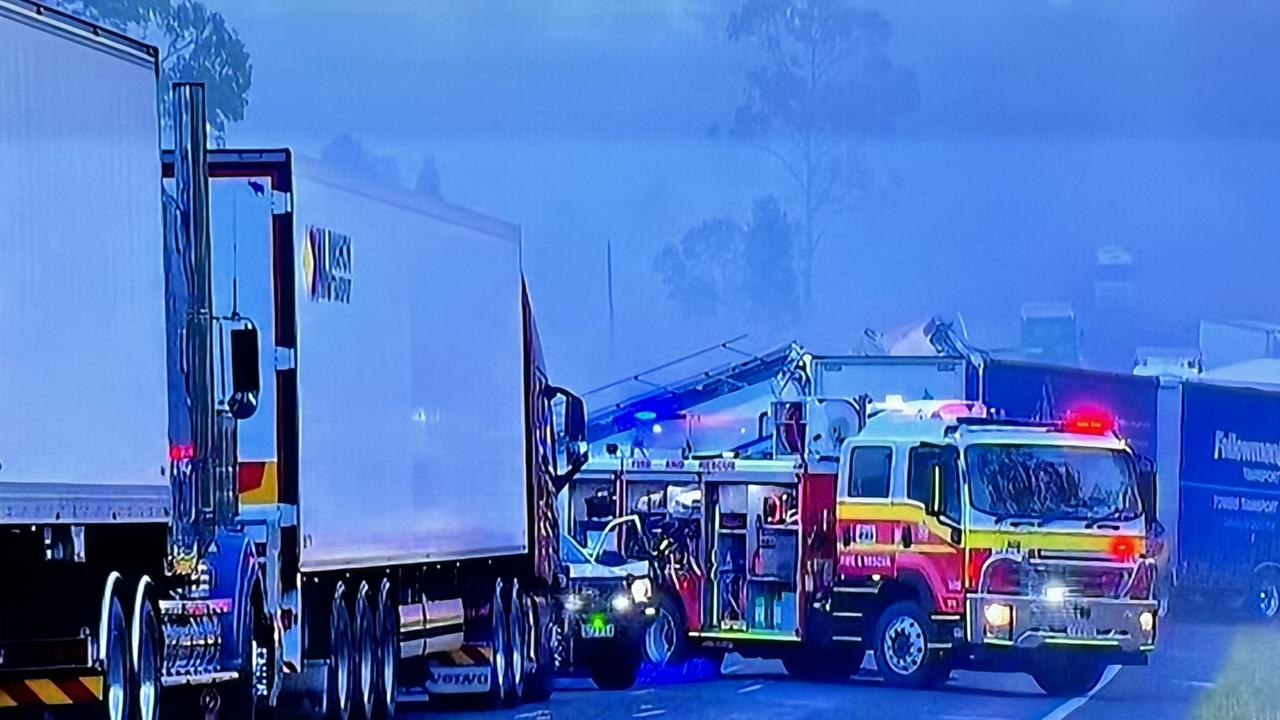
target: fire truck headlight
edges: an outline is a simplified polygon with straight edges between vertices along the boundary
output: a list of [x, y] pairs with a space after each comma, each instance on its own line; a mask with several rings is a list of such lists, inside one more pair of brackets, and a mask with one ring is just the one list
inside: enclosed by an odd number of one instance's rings
[[1009, 605], [1001, 603], [990, 603], [985, 606], [983, 614], [987, 625], [992, 628], [1003, 628], [1009, 626], [1012, 620], [1012, 609]]
[[1059, 585], [1049, 585], [1044, 588], [1044, 596], [1047, 601], [1053, 603], [1060, 603], [1064, 601], [1067, 595], [1067, 587]]
[[620, 613], [626, 612], [631, 607], [631, 599], [626, 592], [620, 592], [612, 597], [611, 602], [611, 606], [614, 611]]
[[646, 603], [652, 595], [652, 583], [650, 579], [646, 578], [640, 578], [631, 583], [630, 588], [631, 599], [638, 604]]
[[1143, 632], [1150, 633], [1153, 631], [1155, 622], [1155, 616], [1153, 612], [1148, 610], [1140, 613], [1138, 618], [1140, 626]]

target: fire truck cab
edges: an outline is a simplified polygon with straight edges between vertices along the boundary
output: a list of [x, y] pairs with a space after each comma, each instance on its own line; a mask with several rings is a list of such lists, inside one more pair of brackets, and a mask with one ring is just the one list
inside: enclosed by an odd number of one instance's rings
[[935, 402], [888, 402], [872, 408], [864, 429], [842, 445], [837, 484], [836, 539], [838, 563], [827, 613], [836, 637], [858, 638], [875, 653], [877, 665], [889, 683], [919, 686], [937, 683], [956, 667], [1027, 672], [1049, 694], [1076, 694], [1091, 688], [1110, 664], [1144, 664], [1155, 643], [1154, 561], [1144, 557], [1144, 511], [1138, 495], [1136, 463], [1127, 443], [1114, 434], [1104, 413], [1083, 410], [1062, 423], [1025, 423], [993, 419], [975, 403]]
[[781, 658], [790, 673], [812, 679], [844, 680], [856, 672], [870, 650], [886, 683], [919, 687], [941, 683], [956, 668], [1026, 672], [1049, 694], [1075, 694], [1093, 687], [1109, 664], [1144, 664], [1155, 642], [1154, 562], [1144, 557], [1144, 518], [1132, 452], [1100, 413], [1084, 413], [1056, 425], [997, 420], [976, 403], [891, 401], [859, 404], [858, 422], [835, 434], [809, 413], [814, 401], [775, 404], [774, 439], [768, 450], [740, 448], [715, 455], [657, 459], [617, 453], [593, 458], [571, 489], [575, 506], [592, 496], [618, 514], [637, 514], [644, 537], [628, 544], [652, 561], [655, 613], [645, 645], [650, 660], [662, 665], [696, 654], [717, 658], [730, 650], [749, 656]]

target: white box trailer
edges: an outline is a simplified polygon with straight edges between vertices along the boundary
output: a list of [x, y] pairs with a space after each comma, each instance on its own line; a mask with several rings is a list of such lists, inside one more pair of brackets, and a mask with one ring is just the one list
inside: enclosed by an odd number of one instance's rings
[[152, 580], [163, 577], [171, 512], [167, 434], [165, 264], [161, 190], [157, 49], [25, 0], [0, 0], [0, 341], [0, 571], [5, 577], [0, 609], [0, 716], [12, 709], [40, 712], [43, 705], [94, 704], [109, 718], [137, 712], [138, 687], [156, 676], [130, 673], [130, 658], [141, 658], [153, 670], [163, 645], [156, 620]]
[[[585, 459], [564, 453], [586, 435], [581, 400], [548, 382], [521, 272], [519, 226], [462, 208], [341, 172], [282, 150], [216, 150], [209, 153], [215, 315], [245, 315], [274, 346], [258, 354], [263, 384], [257, 414], [238, 424], [241, 515], [256, 537], [267, 614], [282, 628], [276, 666], [283, 697], [307, 694], [327, 707], [392, 707], [398, 694], [486, 692], [494, 702], [546, 696], [554, 670], [550, 628], [559, 621], [556, 491]], [[559, 397], [573, 408], [562, 434], [570, 443], [557, 446], [553, 402]], [[358, 655], [372, 644], [374, 656]]]
[[295, 162], [295, 245], [304, 281], [297, 284], [299, 432], [299, 504], [303, 537], [302, 570], [319, 570], [519, 554], [527, 551], [527, 485], [520, 249], [520, 227], [440, 204], [428, 204], [344, 181], [316, 163]]
[[157, 103], [157, 62], [154, 50], [25, 3], [0, 2], [0, 248], [0, 431], [0, 524], [46, 522], [167, 521], [168, 497], [166, 427], [164, 276]]

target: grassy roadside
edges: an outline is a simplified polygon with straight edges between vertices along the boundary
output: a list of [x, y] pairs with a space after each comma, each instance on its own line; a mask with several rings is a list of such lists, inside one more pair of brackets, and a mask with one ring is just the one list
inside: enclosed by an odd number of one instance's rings
[[1240, 627], [1235, 633], [1231, 648], [1214, 687], [1208, 689], [1201, 695], [1194, 712], [1194, 720], [1280, 720], [1280, 629], [1258, 625]]

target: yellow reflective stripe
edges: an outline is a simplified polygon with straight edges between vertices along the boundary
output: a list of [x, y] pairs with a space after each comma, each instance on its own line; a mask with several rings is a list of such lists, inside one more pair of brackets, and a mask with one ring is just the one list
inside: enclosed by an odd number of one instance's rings
[[12, 698], [1, 689], [0, 690], [0, 708], [17, 706], [17, 703]]
[[71, 699], [49, 679], [32, 679], [24, 682], [28, 688], [36, 694], [45, 705], [65, 705], [72, 704]]
[[103, 678], [100, 676], [87, 676], [79, 678], [80, 682], [98, 699], [101, 700], [103, 696]]
[[920, 522], [926, 517], [924, 505], [914, 502], [879, 502], [860, 500], [840, 499], [837, 505], [837, 520], [881, 520], [911, 522]]
[[1007, 549], [1069, 550], [1103, 552], [1110, 551], [1117, 537], [1123, 537], [1133, 544], [1134, 552], [1140, 554], [1144, 552], [1145, 540], [1140, 536], [1099, 535], [1048, 531], [1024, 531], [1020, 532], [983, 530], [973, 530], [967, 536], [970, 547], [1001, 550]]

